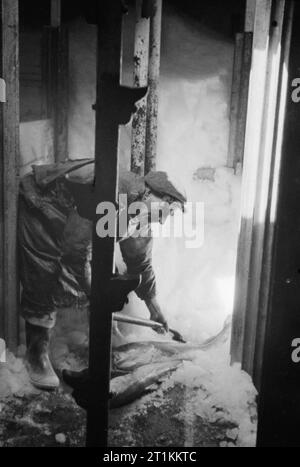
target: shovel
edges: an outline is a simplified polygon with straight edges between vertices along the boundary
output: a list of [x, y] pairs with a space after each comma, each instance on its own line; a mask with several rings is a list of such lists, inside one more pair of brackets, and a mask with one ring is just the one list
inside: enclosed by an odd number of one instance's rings
[[[113, 315], [113, 320], [115, 321], [147, 327], [154, 329], [164, 329], [164, 328], [163, 324], [150, 320], [133, 317], [122, 313], [116, 312]], [[182, 336], [178, 331], [171, 329], [169, 329], [170, 334], [172, 335], [172, 339], [177, 342], [186, 343], [186, 342]]]

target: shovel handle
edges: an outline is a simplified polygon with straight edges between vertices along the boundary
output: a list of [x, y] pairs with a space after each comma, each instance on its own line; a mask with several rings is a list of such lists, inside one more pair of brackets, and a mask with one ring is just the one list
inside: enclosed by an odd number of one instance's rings
[[122, 313], [115, 312], [113, 315], [113, 320], [116, 321], [131, 324], [147, 327], [154, 328], [163, 328], [163, 325], [160, 323], [155, 322], [155, 321], [138, 318], [126, 315]]
[[[163, 329], [164, 325], [160, 323], [150, 320], [139, 318], [129, 316], [122, 313], [115, 312], [113, 315], [113, 320], [119, 322], [120, 322], [137, 325], [147, 327], [154, 329], [158, 328]], [[186, 342], [183, 338], [179, 332], [172, 329], [169, 329], [169, 331], [172, 335], [173, 340], [183, 343], [187, 343]]]

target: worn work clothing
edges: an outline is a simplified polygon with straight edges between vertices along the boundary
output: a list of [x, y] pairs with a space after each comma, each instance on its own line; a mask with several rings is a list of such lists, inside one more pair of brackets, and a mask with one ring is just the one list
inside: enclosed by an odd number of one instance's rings
[[[20, 276], [22, 287], [21, 312], [24, 318], [33, 324], [50, 328], [54, 326], [57, 308], [75, 306], [85, 303], [89, 294], [91, 275], [90, 261], [91, 257], [92, 224], [91, 217], [93, 213], [91, 208], [92, 186], [90, 178], [85, 191], [80, 191], [78, 186], [66, 179], [66, 174], [80, 167], [87, 166], [93, 162], [88, 161], [77, 161], [34, 167], [33, 173], [27, 175], [21, 180], [19, 202], [19, 226], [18, 231], [20, 266]], [[121, 251], [129, 273], [142, 275], [141, 284], [135, 292], [143, 300], [152, 299], [156, 294], [155, 276], [152, 267], [152, 239], [150, 231], [149, 236], [141, 238], [126, 238], [120, 243]], [[127, 172], [120, 175], [119, 192], [127, 195], [129, 203], [140, 199], [145, 191], [145, 185], [141, 179], [133, 174]], [[81, 188], [85, 187], [80, 182]]]

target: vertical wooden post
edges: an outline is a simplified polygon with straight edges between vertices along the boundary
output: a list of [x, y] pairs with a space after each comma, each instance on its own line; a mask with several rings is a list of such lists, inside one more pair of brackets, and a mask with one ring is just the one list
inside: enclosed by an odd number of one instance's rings
[[262, 269], [260, 285], [259, 306], [258, 305], [259, 314], [258, 318], [253, 377], [257, 388], [260, 389], [261, 383], [263, 359], [263, 354], [265, 343], [267, 324], [268, 309], [270, 297], [272, 268], [276, 222], [276, 215], [278, 199], [278, 192], [280, 169], [282, 162], [282, 146], [284, 117], [287, 97], [288, 79], [287, 71], [288, 67], [291, 39], [294, 5], [293, 1], [286, 1], [284, 22], [283, 27], [283, 34], [279, 80], [279, 89], [276, 112], [276, 118], [274, 132], [275, 137], [273, 144], [273, 159], [271, 168], [269, 194], [267, 209], [267, 217], [264, 247], [262, 262]]
[[300, 443], [299, 425], [300, 411], [299, 376], [299, 304], [300, 300], [299, 277], [299, 259], [300, 255], [299, 232], [300, 226], [299, 207], [300, 197], [299, 182], [300, 170], [298, 155], [298, 150], [300, 143], [299, 121], [300, 115], [300, 108], [299, 103], [293, 101], [292, 96], [293, 89], [292, 83], [294, 78], [299, 76], [299, 59], [300, 37], [298, 25], [300, 16], [300, 6], [298, 2], [294, 2], [295, 12], [293, 22], [289, 60], [285, 56], [284, 71], [284, 80], [288, 85], [287, 101], [282, 95], [285, 105], [282, 148], [280, 152], [282, 156], [279, 165], [278, 187], [275, 194], [275, 205], [273, 223], [275, 224], [276, 234], [274, 240], [274, 252], [271, 265], [271, 285], [269, 295], [268, 313], [265, 344], [263, 354], [262, 379], [258, 408], [258, 446], [297, 447]]
[[232, 85], [232, 91], [230, 115], [230, 129], [227, 166], [235, 168], [238, 162], [243, 162], [243, 158], [245, 138], [246, 122], [248, 99], [249, 82], [252, 56], [252, 43], [256, 0], [247, 0], [246, 4], [245, 21], [245, 32], [236, 35], [235, 51], [233, 72]]
[[[118, 149], [118, 101], [118, 91], [120, 84], [120, 65], [122, 49], [122, 16], [121, 5], [118, 0], [106, 0], [98, 5], [97, 17], [99, 22], [98, 27], [97, 76], [96, 119], [95, 162], [95, 214], [96, 216], [96, 205], [102, 201], [110, 202], [116, 205], [117, 199]], [[107, 296], [105, 292], [109, 289], [109, 282], [114, 271], [114, 256], [115, 236], [102, 238], [96, 234], [96, 224], [97, 220], [95, 216], [93, 236], [92, 283], [90, 306], [90, 336], [89, 369], [91, 381], [91, 392], [87, 414], [87, 446], [94, 447], [99, 446], [103, 447], [107, 446], [108, 426], [108, 407], [110, 372], [112, 315]]]
[[[148, 80], [149, 41], [149, 19], [142, 16], [143, 4], [143, 0], [136, 0], [136, 15], [135, 36], [134, 59], [134, 84], [137, 88], [147, 86]], [[145, 96], [138, 105], [137, 111], [133, 118], [132, 125], [131, 163], [131, 171], [142, 176], [144, 173], [145, 147], [146, 139], [146, 126], [147, 104], [147, 99]]]
[[245, 32], [253, 32], [254, 26], [255, 15], [256, 1], [258, 0], [246, 0], [245, 22]]
[[61, 0], [51, 0], [50, 10], [51, 20], [51, 27], [56, 28], [60, 27], [61, 23]]
[[158, 113], [159, 91], [160, 61], [161, 37], [162, 7], [162, 0], [152, 0], [153, 4], [153, 10], [150, 19], [150, 31], [149, 54], [148, 90], [147, 109], [146, 145], [145, 160], [145, 173], [155, 169], [156, 165], [157, 139], [158, 133]]
[[68, 121], [69, 99], [69, 37], [67, 25], [61, 25], [57, 30], [57, 63], [56, 67], [57, 71], [56, 94], [55, 128], [54, 130], [55, 140], [54, 151], [57, 161], [63, 161], [68, 159]]
[[[4, 270], [4, 222], [5, 218], [4, 211], [4, 193], [3, 186], [5, 166], [4, 162], [3, 145], [3, 105], [6, 101], [6, 84], [2, 77], [1, 80], [1, 91], [0, 114], [0, 140], [1, 144], [0, 149], [0, 179], [1, 183], [0, 196], [0, 338], [4, 339], [5, 335], [5, 315], [4, 292], [5, 294], [4, 285], [4, 279], [5, 275]], [[0, 60], [2, 71], [2, 49], [0, 52], [1, 57]], [[2, 45], [2, 38], [1, 43]]]
[[243, 46], [244, 38], [242, 33], [237, 33], [235, 39], [235, 44], [234, 59], [232, 81], [231, 95], [230, 116], [230, 132], [229, 137], [228, 158], [227, 163], [228, 167], [235, 167], [236, 163], [236, 155], [237, 133], [238, 118], [239, 106], [239, 102], [241, 83], [241, 79], [243, 56]]
[[18, 190], [19, 156], [19, 33], [18, 0], [1, 0], [0, 4], [1, 14], [1, 21], [0, 26], [1, 30], [0, 45], [1, 77], [6, 83], [6, 102], [0, 104], [0, 198], [1, 203], [0, 208], [0, 248], [1, 254], [0, 275], [1, 320], [2, 332], [9, 348], [15, 350], [18, 343], [18, 330], [19, 286], [17, 270], [17, 212]]
[[283, 21], [285, 5], [285, 0], [274, 0], [271, 22], [267, 69], [266, 74], [265, 94], [260, 146], [258, 164], [258, 169], [256, 187], [256, 195], [253, 219], [253, 226], [251, 252], [250, 273], [248, 283], [248, 299], [247, 303], [245, 325], [246, 329], [245, 336], [243, 356], [243, 367], [249, 374], [253, 375], [254, 371], [254, 357], [256, 345], [257, 327], [262, 324], [258, 322], [259, 310], [259, 294], [261, 283], [262, 264], [266, 226], [268, 219], [267, 211], [269, 195], [272, 164], [274, 133], [278, 91], [279, 76], [281, 55], [281, 45]]
[[233, 362], [242, 362], [247, 304], [250, 299], [248, 292], [248, 282], [250, 273], [251, 247], [254, 227], [253, 220], [255, 201], [257, 177], [264, 103], [269, 37], [269, 32], [272, 0], [257, 0], [256, 4], [253, 39], [252, 64], [250, 78], [248, 104], [245, 142], [241, 208], [241, 217], [238, 248], [236, 275], [236, 284], [232, 334], [231, 356]]
[[236, 144], [235, 151], [236, 151], [235, 158], [236, 163], [242, 163], [243, 159], [245, 140], [245, 136], [247, 116], [248, 100], [249, 85], [250, 75], [252, 56], [252, 48], [253, 32], [245, 32], [243, 35], [243, 45], [242, 64], [240, 84], [239, 98], [239, 102], [237, 120], [236, 140]]
[[46, 29], [48, 49], [48, 71], [47, 69], [49, 83], [48, 104], [53, 122], [54, 144], [54, 153], [56, 161], [63, 161], [68, 159], [68, 117], [69, 95], [69, 39], [67, 26], [61, 23], [61, 0], [51, 0], [51, 27]]
[[97, 3], [98, 35], [97, 68], [96, 130], [95, 151], [94, 221], [93, 236], [92, 282], [90, 308], [90, 344], [89, 361], [90, 389], [87, 416], [87, 446], [106, 446], [108, 431], [108, 409], [110, 376], [112, 312], [116, 311], [112, 306], [113, 298], [110, 294], [111, 279], [114, 272], [114, 250], [116, 238], [116, 211], [113, 225], [114, 231], [105, 236], [97, 231], [97, 225], [99, 220], [106, 215], [106, 210], [98, 212], [97, 207], [100, 202], [111, 203], [110, 207], [117, 206], [118, 180], [118, 145], [119, 125], [127, 123], [130, 119], [132, 113], [136, 110], [135, 103], [146, 95], [146, 89], [131, 89], [120, 86], [120, 69], [122, 45], [122, 26], [123, 4], [120, 0], [104, 0]]

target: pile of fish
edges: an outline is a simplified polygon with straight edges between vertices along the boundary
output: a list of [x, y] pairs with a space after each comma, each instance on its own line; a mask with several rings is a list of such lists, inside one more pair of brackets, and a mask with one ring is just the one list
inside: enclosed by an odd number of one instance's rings
[[144, 394], [156, 388], [164, 380], [168, 377], [181, 365], [183, 361], [193, 360], [196, 351], [205, 351], [227, 341], [230, 334], [231, 321], [227, 321], [220, 333], [200, 344], [187, 344], [170, 341], [146, 341], [129, 343], [121, 346], [114, 350], [113, 357], [113, 375], [110, 388], [112, 397], [110, 403], [111, 408], [119, 407], [130, 403], [142, 396]]

